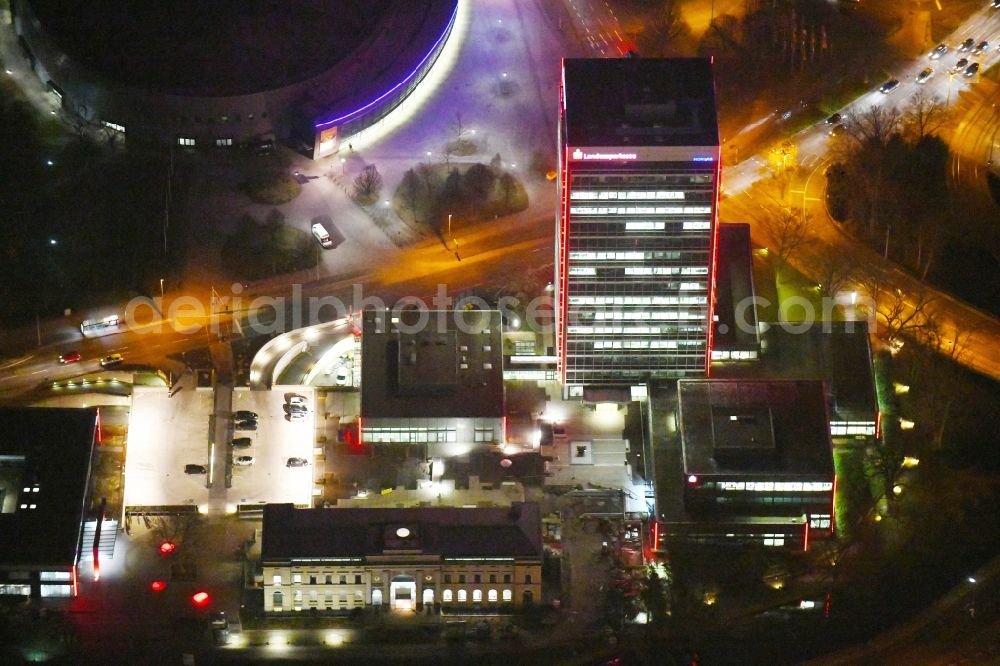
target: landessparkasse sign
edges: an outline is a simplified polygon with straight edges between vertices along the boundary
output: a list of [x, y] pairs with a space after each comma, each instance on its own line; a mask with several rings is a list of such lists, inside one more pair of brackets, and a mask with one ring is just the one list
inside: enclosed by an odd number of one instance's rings
[[603, 147], [577, 147], [570, 152], [569, 158], [573, 161], [616, 162], [633, 161], [658, 162], [715, 162], [719, 147], [713, 146], [667, 146]]

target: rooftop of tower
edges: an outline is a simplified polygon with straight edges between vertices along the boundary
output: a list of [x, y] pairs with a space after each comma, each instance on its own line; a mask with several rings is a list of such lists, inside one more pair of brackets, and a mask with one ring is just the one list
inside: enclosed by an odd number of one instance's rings
[[712, 63], [708, 58], [672, 58], [666, 59], [623, 58], [619, 59], [565, 59], [564, 64], [564, 95], [567, 144], [573, 146], [715, 146], [719, 144]]

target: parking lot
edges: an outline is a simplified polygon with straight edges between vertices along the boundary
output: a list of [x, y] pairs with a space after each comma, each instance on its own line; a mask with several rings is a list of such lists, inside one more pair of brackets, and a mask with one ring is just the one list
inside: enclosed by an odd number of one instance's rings
[[207, 501], [209, 474], [184, 474], [185, 465], [194, 464], [208, 467], [211, 449], [210, 434], [210, 419], [213, 409], [213, 391], [209, 389], [182, 390], [170, 397], [167, 387], [149, 387], [135, 386], [133, 392], [128, 434], [125, 470], [125, 506], [199, 505]]
[[[314, 452], [316, 437], [315, 393], [312, 389], [263, 391], [233, 390], [231, 410], [214, 414], [215, 394], [212, 389], [180, 391], [171, 397], [166, 388], [136, 387], [132, 404], [125, 472], [125, 501], [127, 506], [161, 506], [196, 505], [204, 512], [233, 512], [238, 505], [265, 502], [289, 502], [309, 506], [313, 494]], [[290, 421], [286, 415], [286, 395], [294, 393], [305, 397], [309, 409], [303, 421]], [[256, 431], [236, 430], [233, 413], [242, 410], [254, 412], [258, 415]], [[249, 448], [231, 449], [230, 443], [234, 437], [247, 437], [252, 441]], [[253, 456], [253, 463], [245, 466], [232, 465], [233, 456]], [[204, 474], [185, 474], [185, 465], [201, 465], [206, 469]], [[305, 467], [288, 467], [286, 463], [292, 457], [309, 461]], [[214, 421], [219, 428], [210, 429]]]
[[[234, 466], [232, 472], [232, 486], [228, 490], [227, 499], [230, 504], [244, 504], [260, 502], [310, 504], [312, 488], [316, 419], [316, 391], [299, 387], [278, 387], [270, 391], [254, 391], [238, 387], [233, 391], [232, 412], [244, 410], [258, 413], [258, 430], [251, 432], [231, 432], [233, 436], [249, 437], [253, 443], [249, 449], [234, 450], [233, 455], [254, 457], [254, 463], [249, 466]], [[286, 395], [296, 394], [307, 398], [309, 412], [303, 422], [291, 422], [285, 418]], [[307, 467], [289, 468], [285, 463], [292, 457], [307, 459], [310, 463]]]

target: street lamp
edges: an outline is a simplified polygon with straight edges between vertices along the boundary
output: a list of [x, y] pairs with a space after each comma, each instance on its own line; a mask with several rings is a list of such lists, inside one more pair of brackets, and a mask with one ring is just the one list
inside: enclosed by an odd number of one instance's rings
[[161, 303], [164, 299], [164, 279], [160, 277], [159, 282], [160, 289], [161, 295]]

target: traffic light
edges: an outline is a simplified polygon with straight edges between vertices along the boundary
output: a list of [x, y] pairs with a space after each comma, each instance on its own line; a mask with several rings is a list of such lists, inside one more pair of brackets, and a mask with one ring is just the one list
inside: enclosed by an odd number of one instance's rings
[[210, 601], [210, 596], [207, 592], [203, 591], [199, 591], [192, 595], [191, 600], [194, 605], [198, 607], [204, 607], [208, 605]]
[[172, 553], [176, 550], [176, 544], [170, 541], [164, 541], [159, 545], [159, 550], [162, 555], [168, 555]]
[[159, 592], [164, 590], [166, 586], [165, 582], [161, 580], [157, 580], [152, 582], [150, 586], [152, 591]]

